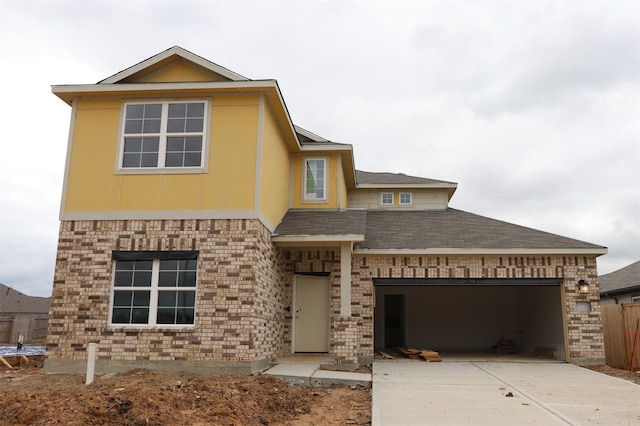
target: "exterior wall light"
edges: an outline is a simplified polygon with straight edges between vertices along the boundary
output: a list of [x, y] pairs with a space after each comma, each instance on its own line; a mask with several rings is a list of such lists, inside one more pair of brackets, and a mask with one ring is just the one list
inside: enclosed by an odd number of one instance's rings
[[584, 280], [582, 279], [578, 281], [578, 285], [579, 293], [584, 294], [588, 294], [589, 292], [589, 284]]

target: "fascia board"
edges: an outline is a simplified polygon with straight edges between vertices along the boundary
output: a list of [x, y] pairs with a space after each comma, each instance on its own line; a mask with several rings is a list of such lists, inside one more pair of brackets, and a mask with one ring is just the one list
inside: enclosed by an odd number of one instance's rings
[[160, 92], [173, 91], [219, 90], [224, 91], [242, 91], [264, 89], [274, 89], [279, 92], [277, 84], [275, 80], [251, 80], [249, 81], [217, 82], [182, 82], [168, 83], [164, 82], [158, 83], [135, 83], [113, 84], [106, 85], [102, 84], [76, 85], [56, 85], [52, 86], [52, 92], [62, 99], [69, 102], [72, 97], [93, 94], [125, 93], [138, 92], [147, 92], [156, 91]]
[[301, 151], [352, 151], [353, 147], [349, 144], [337, 144], [333, 143], [323, 144], [322, 142], [318, 142], [313, 145], [301, 145]]
[[339, 242], [360, 242], [365, 240], [365, 236], [362, 234], [345, 234], [341, 235], [302, 235], [272, 236], [272, 242], [279, 244], [296, 243], [316, 243]]
[[589, 248], [577, 249], [573, 248], [561, 249], [538, 249], [516, 248], [495, 249], [485, 248], [474, 248], [470, 249], [456, 248], [437, 248], [415, 249], [363, 249], [354, 248], [354, 254], [367, 255], [596, 255], [598, 256], [606, 254], [609, 251], [605, 248]]
[[243, 81], [248, 79], [227, 69], [205, 59], [179, 47], [176, 46], [169, 49], [143, 61], [101, 81], [99, 84], [109, 84], [116, 83], [124, 79], [175, 55], [179, 56], [204, 68], [235, 81]]
[[317, 135], [311, 132], [296, 125], [295, 128], [296, 131], [312, 140], [313, 140], [317, 142], [328, 142], [330, 141]]

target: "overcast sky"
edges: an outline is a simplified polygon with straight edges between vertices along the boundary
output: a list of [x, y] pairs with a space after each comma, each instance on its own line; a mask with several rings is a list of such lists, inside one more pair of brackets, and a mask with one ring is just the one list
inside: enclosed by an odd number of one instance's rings
[[71, 108], [51, 94], [51, 84], [93, 84], [176, 44], [250, 79], [277, 79], [294, 123], [332, 141], [352, 144], [358, 170], [397, 172], [459, 183], [450, 207], [606, 246], [610, 253], [598, 259], [599, 274], [612, 272], [640, 259], [640, 1], [418, 1], [414, 2], [338, 1], [56, 1], [0, 0], [0, 79], [2, 86], [0, 157], [0, 282], [33, 296], [51, 295], [57, 238], [59, 208]]

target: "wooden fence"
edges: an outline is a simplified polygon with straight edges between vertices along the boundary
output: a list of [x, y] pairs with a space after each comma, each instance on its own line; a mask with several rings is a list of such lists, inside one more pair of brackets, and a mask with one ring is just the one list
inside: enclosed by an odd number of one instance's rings
[[603, 331], [604, 335], [606, 358], [606, 363], [612, 367], [624, 369], [631, 369], [635, 371], [640, 370], [640, 332], [639, 328], [640, 320], [640, 303], [627, 304], [605, 305], [601, 307], [602, 311]]
[[17, 344], [19, 335], [24, 335], [24, 343], [44, 342], [47, 336], [48, 318], [48, 314], [3, 314], [0, 318], [0, 344]]

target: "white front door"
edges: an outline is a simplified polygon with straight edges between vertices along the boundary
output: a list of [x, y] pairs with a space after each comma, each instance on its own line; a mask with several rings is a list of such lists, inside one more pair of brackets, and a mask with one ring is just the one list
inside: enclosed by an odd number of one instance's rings
[[328, 276], [318, 276], [296, 275], [295, 281], [294, 344], [294, 352], [328, 352], [329, 346], [330, 291], [330, 280]]

